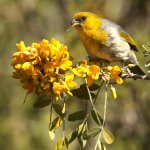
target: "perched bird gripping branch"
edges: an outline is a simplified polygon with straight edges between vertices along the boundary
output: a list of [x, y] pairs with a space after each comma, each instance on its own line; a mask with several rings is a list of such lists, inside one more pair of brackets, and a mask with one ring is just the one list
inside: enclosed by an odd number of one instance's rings
[[136, 56], [134, 52], [138, 51], [136, 44], [133, 39], [129, 36], [129, 34], [124, 31], [121, 27], [113, 22], [106, 19], [101, 18], [94, 14], [89, 12], [80, 12], [76, 14], [75, 14], [71, 23], [72, 27], [75, 27], [77, 30], [84, 46], [91, 59], [96, 60], [101, 60], [109, 62], [115, 62], [119, 61], [124, 63], [126, 65], [131, 64], [135, 64], [135, 66], [130, 68], [130, 71], [135, 74], [144, 75], [146, 75], [145, 74], [142, 69], [138, 66], [138, 62]]

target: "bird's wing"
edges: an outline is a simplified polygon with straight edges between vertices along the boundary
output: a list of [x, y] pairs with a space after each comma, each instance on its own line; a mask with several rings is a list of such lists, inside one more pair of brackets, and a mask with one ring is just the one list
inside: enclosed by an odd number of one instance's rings
[[138, 51], [135, 41], [131, 38], [129, 34], [126, 33], [122, 28], [122, 27], [113, 22], [106, 19], [103, 19], [103, 23], [101, 27], [101, 30], [103, 30], [110, 33], [111, 35], [114, 29], [114, 31], [117, 29], [120, 35], [130, 46], [131, 50]]
[[130, 46], [131, 50], [138, 51], [135, 41], [126, 33], [126, 32], [122, 31], [121, 30], [120, 35]]

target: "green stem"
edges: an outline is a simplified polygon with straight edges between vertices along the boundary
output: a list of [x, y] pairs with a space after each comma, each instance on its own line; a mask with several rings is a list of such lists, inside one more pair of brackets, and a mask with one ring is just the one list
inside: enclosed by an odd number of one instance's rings
[[26, 101], [27, 97], [29, 93], [27, 92], [24, 99], [23, 104], [24, 105]]
[[88, 91], [89, 97], [92, 107], [92, 108], [95, 112], [96, 116], [97, 119], [99, 124], [101, 124], [100, 120], [97, 114], [98, 114], [93, 102], [93, 101], [89, 88], [87, 84], [87, 80], [85, 79], [87, 91]]
[[[103, 120], [103, 124], [102, 131], [104, 126], [105, 126], [106, 114], [107, 107], [107, 103], [108, 93], [107, 95], [108, 91], [107, 93], [108, 88], [108, 84], [106, 82], [106, 89], [105, 93], [104, 106], [104, 113]], [[95, 146], [94, 149], [95, 150], [97, 149], [98, 143], [100, 141], [101, 135], [102, 132], [101, 131], [99, 135]]]
[[108, 84], [106, 82], [106, 90], [105, 88], [106, 92], [105, 90], [105, 96], [104, 107], [104, 111], [103, 122], [103, 126], [105, 126], [106, 116], [107, 107], [107, 103], [108, 93], [107, 95], [108, 91]]
[[99, 135], [95, 146], [94, 149], [95, 150], [97, 149], [98, 143], [101, 137], [101, 133], [102, 133], [101, 131]]

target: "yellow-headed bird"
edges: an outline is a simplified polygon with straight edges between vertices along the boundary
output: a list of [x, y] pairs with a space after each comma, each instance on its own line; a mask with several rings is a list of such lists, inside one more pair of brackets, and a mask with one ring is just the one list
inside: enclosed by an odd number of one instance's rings
[[142, 70], [138, 65], [138, 63], [135, 53], [134, 55], [134, 51], [138, 51], [136, 44], [133, 39], [129, 36], [129, 34], [124, 31], [121, 27], [113, 22], [106, 19], [101, 18], [94, 14], [89, 12], [79, 12], [73, 16], [73, 21], [72, 19], [71, 25], [76, 28], [79, 34], [83, 44], [86, 49], [88, 53], [90, 58], [93, 60], [100, 59], [98, 60], [103, 60], [109, 62], [122, 61], [125, 65], [130, 64], [136, 64], [134, 67], [130, 68], [131, 72], [137, 74], [143, 75], [145, 74]]

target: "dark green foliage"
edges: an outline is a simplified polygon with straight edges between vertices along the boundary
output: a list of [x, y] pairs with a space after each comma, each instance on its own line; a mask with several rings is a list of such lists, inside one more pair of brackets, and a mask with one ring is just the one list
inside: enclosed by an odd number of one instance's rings
[[36, 108], [42, 108], [48, 106], [51, 102], [52, 100], [47, 96], [43, 96], [39, 98], [38, 98], [34, 104], [33, 106]]
[[68, 117], [68, 121], [72, 121], [83, 120], [85, 118], [86, 114], [86, 112], [84, 111], [78, 111], [76, 112], [75, 112], [69, 115]]

